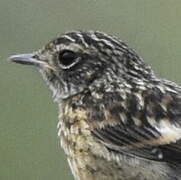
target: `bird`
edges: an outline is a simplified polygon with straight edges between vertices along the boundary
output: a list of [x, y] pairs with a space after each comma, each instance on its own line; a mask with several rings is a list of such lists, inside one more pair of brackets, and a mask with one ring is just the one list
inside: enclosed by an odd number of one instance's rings
[[58, 128], [58, 136], [62, 147], [66, 155], [68, 163], [75, 180], [181, 180], [181, 86], [171, 81], [162, 78], [155, 74], [151, 67], [145, 63], [143, 59], [131, 48], [124, 42], [115, 36], [107, 34], [103, 32], [89, 30], [87, 31], [72, 31], [61, 34], [52, 40], [40, 49], [32, 53], [26, 54], [19, 54], [10, 56], [8, 61], [26, 65], [33, 65], [39, 70], [41, 75], [49, 88], [52, 92], [53, 100], [58, 106], [59, 115]]

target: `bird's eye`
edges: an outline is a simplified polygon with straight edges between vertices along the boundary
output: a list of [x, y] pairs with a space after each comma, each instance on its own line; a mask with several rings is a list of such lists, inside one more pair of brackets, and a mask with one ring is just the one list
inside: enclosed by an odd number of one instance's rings
[[65, 50], [59, 53], [59, 58], [58, 56], [60, 64], [64, 69], [67, 69], [71, 67], [77, 62], [78, 58], [77, 54], [74, 52], [69, 50]]

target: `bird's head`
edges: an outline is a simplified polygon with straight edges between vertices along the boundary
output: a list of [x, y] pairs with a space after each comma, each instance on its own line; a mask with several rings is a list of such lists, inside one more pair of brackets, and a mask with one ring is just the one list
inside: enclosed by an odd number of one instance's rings
[[87, 32], [76, 31], [72, 32], [69, 32], [58, 37], [50, 42], [40, 50], [34, 53], [30, 54], [23, 54], [11, 56], [9, 59], [14, 62], [22, 64], [35, 65], [40, 71], [48, 85], [53, 92], [53, 94], [56, 100], [68, 98], [88, 89], [93, 85], [100, 87], [103, 85], [107, 84], [107, 85], [118, 81], [120, 82], [127, 81], [134, 79], [138, 81], [146, 79], [152, 76], [152, 72], [150, 68], [144, 64], [142, 60], [130, 49], [123, 42], [112, 36], [99, 32], [89, 31]]

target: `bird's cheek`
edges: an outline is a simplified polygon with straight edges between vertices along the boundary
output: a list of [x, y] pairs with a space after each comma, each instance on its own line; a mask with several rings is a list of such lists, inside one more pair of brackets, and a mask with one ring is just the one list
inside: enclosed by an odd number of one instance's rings
[[96, 79], [97, 75], [96, 73], [92, 71], [90, 72], [88, 71], [85, 76], [84, 78], [85, 78], [87, 82], [91, 83]]
[[44, 68], [40, 68], [39, 71], [45, 81], [51, 81], [54, 75], [54, 72], [51, 68], [43, 67]]

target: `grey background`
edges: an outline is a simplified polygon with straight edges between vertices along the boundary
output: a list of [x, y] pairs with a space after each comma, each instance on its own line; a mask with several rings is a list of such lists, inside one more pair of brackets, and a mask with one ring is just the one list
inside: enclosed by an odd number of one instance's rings
[[116, 35], [126, 42], [142, 56], [148, 64], [152, 65], [153, 69], [161, 76], [177, 82], [181, 82], [180, 72], [181, 66], [181, 0], [175, 0], [97, 0], [27, 0], [0, 0], [0, 180], [58, 180], [62, 179], [69, 180], [73, 179], [69, 170], [66, 160], [62, 151], [59, 147], [56, 125], [57, 123], [57, 106], [52, 101], [51, 94], [44, 84], [38, 72], [31, 67], [26, 67], [13, 64], [6, 62], [6, 58], [10, 55], [18, 53], [27, 53], [37, 49], [59, 34], [71, 30], [99, 30]]

